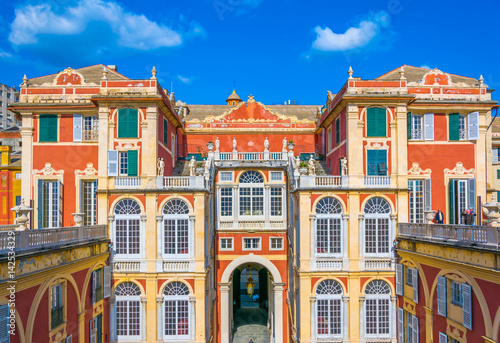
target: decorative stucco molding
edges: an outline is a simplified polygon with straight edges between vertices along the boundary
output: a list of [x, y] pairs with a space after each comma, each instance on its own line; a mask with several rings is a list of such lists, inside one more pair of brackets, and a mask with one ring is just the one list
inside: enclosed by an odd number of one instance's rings
[[424, 170], [420, 167], [418, 162], [414, 162], [413, 161], [412, 166], [408, 171], [408, 175], [415, 175], [413, 176], [419, 175], [430, 176], [430, 175], [432, 172], [432, 170], [428, 168], [429, 169]]
[[118, 144], [116, 148], [116, 150], [140, 150], [140, 148], [137, 142], [118, 142]]
[[40, 170], [36, 169], [33, 170], [33, 175], [42, 175], [46, 176], [57, 175], [62, 175], [64, 174], [64, 170], [55, 170], [51, 165], [51, 163], [47, 162], [46, 162], [44, 168]]
[[89, 176], [91, 175], [95, 175], [99, 172], [93, 167], [93, 163], [89, 163], [91, 162], [87, 163], [87, 167], [83, 170], [78, 170], [80, 169], [75, 170], [75, 175], [85, 175]]
[[452, 169], [451, 170], [447, 168], [445, 169], [444, 170], [444, 174], [453, 175], [459, 175], [470, 174], [474, 174], [475, 170], [476, 169], [472, 168], [468, 170], [467, 169], [463, 167], [463, 163], [461, 162], [457, 162], [455, 167]]

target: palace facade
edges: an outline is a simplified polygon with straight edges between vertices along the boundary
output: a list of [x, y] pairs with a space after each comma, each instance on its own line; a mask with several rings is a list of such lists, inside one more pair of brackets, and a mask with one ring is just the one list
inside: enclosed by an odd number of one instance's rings
[[[117, 72], [116, 67], [98, 65], [75, 70], [70, 68], [52, 75], [22, 80], [19, 102], [10, 108], [22, 117], [22, 198], [32, 200], [31, 230], [73, 226], [78, 215], [83, 217], [83, 225], [106, 225], [112, 242], [109, 335], [110, 342], [248, 342], [251, 337], [256, 342], [396, 342], [398, 338], [398, 314], [403, 310], [406, 319], [412, 317], [411, 330], [419, 331], [418, 313], [406, 305], [408, 300], [397, 297], [395, 273], [400, 257], [394, 250], [398, 223], [424, 224], [433, 218], [433, 210], [442, 209], [445, 224], [463, 225], [463, 212], [489, 201], [493, 190], [491, 136], [487, 128], [491, 119], [491, 94], [484, 81], [406, 65], [372, 80], [356, 78], [350, 68], [349, 77], [336, 95], [328, 92], [325, 105], [262, 105], [251, 94], [245, 102], [233, 91], [223, 105], [185, 104], [159, 85], [154, 68], [149, 79], [133, 80]], [[408, 342], [425, 342], [427, 333], [411, 335]], [[78, 342], [88, 341], [83, 334]]]

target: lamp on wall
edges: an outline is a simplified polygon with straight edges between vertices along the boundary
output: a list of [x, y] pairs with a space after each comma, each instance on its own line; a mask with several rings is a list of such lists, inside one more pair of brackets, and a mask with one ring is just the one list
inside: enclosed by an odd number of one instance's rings
[[246, 283], [247, 291], [250, 297], [252, 297], [255, 288], [255, 284], [253, 283], [253, 279], [251, 276], [251, 268], [250, 266], [246, 269], [248, 270], [250, 274], [248, 278]]

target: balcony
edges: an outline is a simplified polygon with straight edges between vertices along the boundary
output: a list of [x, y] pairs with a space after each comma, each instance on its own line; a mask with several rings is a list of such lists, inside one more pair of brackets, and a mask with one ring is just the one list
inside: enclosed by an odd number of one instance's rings
[[114, 189], [205, 189], [206, 185], [205, 178], [202, 176], [178, 176], [168, 177], [158, 176], [156, 177], [114, 177]]
[[0, 256], [5, 255], [10, 251], [18, 251], [20, 252], [36, 250], [45, 250], [53, 248], [60, 248], [69, 245], [89, 243], [89, 242], [108, 239], [107, 227], [104, 225], [89, 226], [71, 227], [31, 230], [19, 231], [0, 231]]
[[137, 188], [141, 188], [141, 178], [139, 177], [117, 177], [114, 179], [114, 183], [115, 189], [126, 189]]
[[113, 272], [119, 272], [117, 273], [124, 272], [140, 272], [141, 270], [141, 262], [139, 261], [113, 261]]
[[404, 223], [399, 223], [397, 237], [403, 239], [414, 239], [418, 240], [457, 246], [473, 247], [478, 248], [499, 250], [500, 246], [500, 228], [495, 227], [483, 226], [458, 225], [438, 224]]
[[330, 188], [332, 189], [347, 188], [349, 179], [348, 180], [348, 176], [327, 176], [305, 175], [301, 175], [299, 179], [299, 188]]
[[218, 230], [251, 230], [249, 231], [258, 230], [274, 230], [272, 231], [279, 230], [286, 230], [287, 225], [285, 220], [276, 221], [266, 220], [256, 220], [254, 221], [220, 221], [218, 226]]
[[364, 186], [368, 188], [386, 188], [391, 186], [391, 177], [389, 176], [378, 176], [380, 175], [373, 176], [369, 175], [365, 176], [364, 177]]

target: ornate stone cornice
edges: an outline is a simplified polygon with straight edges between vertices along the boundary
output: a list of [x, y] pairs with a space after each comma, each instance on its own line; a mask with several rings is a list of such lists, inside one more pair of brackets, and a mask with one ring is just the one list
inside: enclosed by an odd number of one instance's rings
[[476, 169], [472, 168], [468, 170], [467, 169], [463, 167], [463, 163], [461, 162], [457, 162], [455, 167], [452, 169], [445, 168], [444, 170], [444, 174], [447, 175], [459, 175], [470, 174], [474, 174], [475, 170]]
[[95, 175], [99, 172], [93, 167], [93, 163], [89, 163], [91, 162], [87, 163], [87, 167], [83, 170], [78, 170], [80, 169], [75, 170], [75, 175], [85, 175], [89, 176], [91, 175]]
[[408, 171], [408, 175], [420, 176], [421, 175], [430, 177], [430, 175], [432, 172], [431, 168], [430, 170], [429, 168], [424, 170], [420, 167], [418, 162], [414, 162], [413, 161], [412, 166]]
[[51, 165], [51, 164], [52, 163], [46, 162], [44, 168], [40, 170], [36, 169], [33, 170], [33, 175], [42, 175], [46, 176], [57, 175], [62, 175], [64, 174], [64, 170], [55, 170]]

